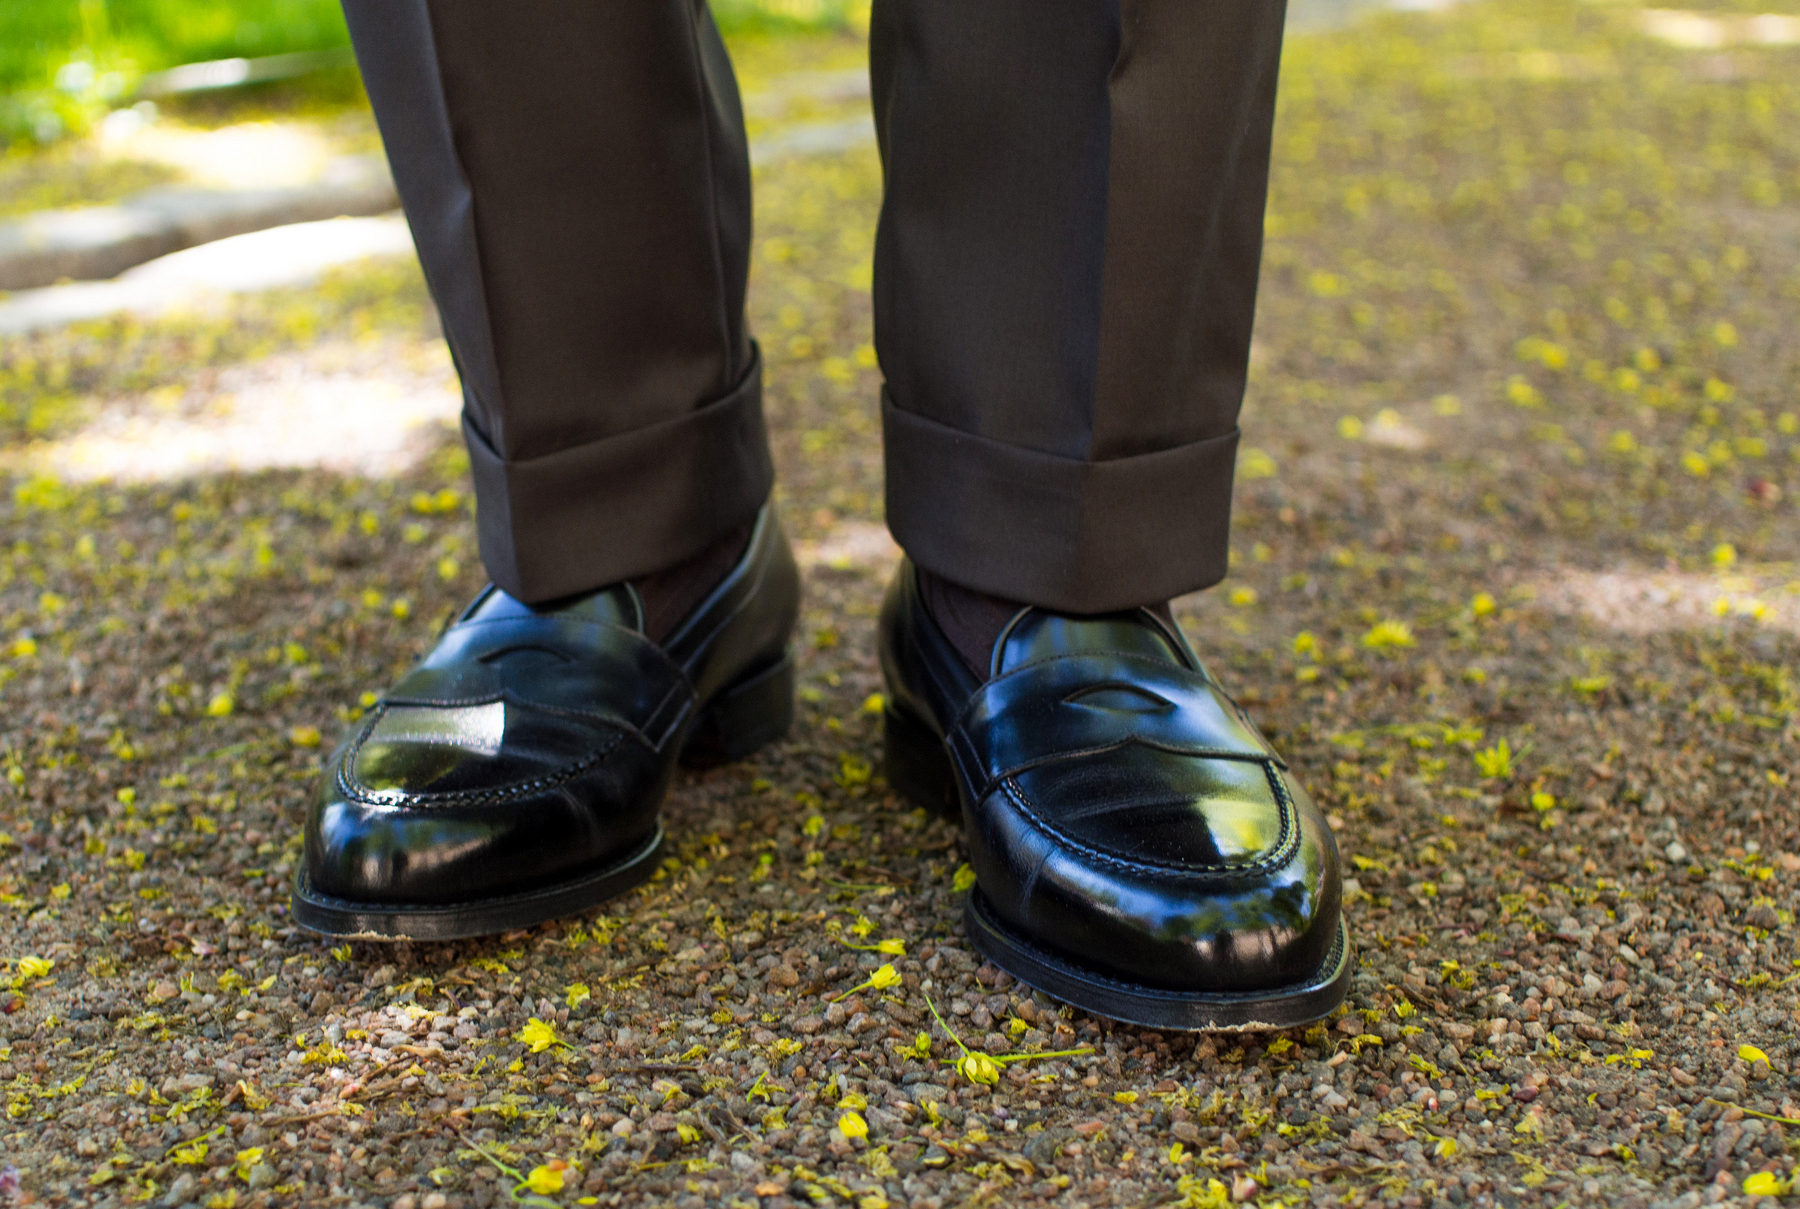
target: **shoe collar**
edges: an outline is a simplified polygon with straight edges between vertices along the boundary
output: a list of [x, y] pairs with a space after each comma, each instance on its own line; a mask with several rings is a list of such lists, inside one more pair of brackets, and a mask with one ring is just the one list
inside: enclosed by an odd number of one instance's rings
[[[593, 592], [534, 605], [526, 604], [490, 582], [450, 626], [478, 620], [485, 621], [557, 614], [571, 619], [619, 626], [641, 634], [645, 627], [646, 610], [636, 586], [629, 581], [609, 585]], [[766, 503], [758, 514], [753, 530], [740, 561], [660, 645], [684, 662], [707, 643], [720, 624], [722, 613], [727, 619], [760, 578], [766, 547], [777, 538], [773, 509]]]
[[1088, 616], [1056, 613], [1030, 605], [1019, 610], [1010, 620], [993, 645], [989, 671], [990, 680], [1029, 662], [1073, 654], [1129, 654], [1157, 659], [1198, 673], [1204, 670], [1180, 632], [1147, 607], [1114, 613]]
[[641, 633], [644, 626], [644, 608], [636, 589], [629, 583], [618, 583], [589, 593], [536, 605], [526, 604], [490, 583], [452, 624], [456, 625], [468, 622], [519, 619], [552, 614], [576, 620], [618, 626]]

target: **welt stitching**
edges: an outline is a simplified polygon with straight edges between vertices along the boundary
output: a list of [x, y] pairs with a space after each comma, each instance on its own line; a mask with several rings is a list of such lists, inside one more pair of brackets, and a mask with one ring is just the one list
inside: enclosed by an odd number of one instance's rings
[[616, 732], [607, 743], [587, 757], [548, 774], [503, 789], [409, 794], [405, 803], [399, 803], [379, 796], [351, 778], [351, 770], [373, 727], [376, 714], [339, 765], [337, 780], [340, 791], [353, 800], [366, 805], [414, 805], [426, 807], [507, 803], [564, 784], [601, 762], [619, 746], [625, 732]]

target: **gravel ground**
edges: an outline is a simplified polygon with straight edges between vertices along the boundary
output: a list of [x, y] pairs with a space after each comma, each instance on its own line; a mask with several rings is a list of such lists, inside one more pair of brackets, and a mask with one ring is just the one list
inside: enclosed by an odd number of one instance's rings
[[[676, 853], [654, 881], [597, 914], [475, 944], [334, 946], [292, 928], [284, 907], [321, 746], [422, 650], [478, 582], [462, 455], [446, 445], [399, 479], [289, 470], [122, 486], [11, 476], [0, 570], [0, 908], [7, 922], [0, 1008], [0, 1199], [43, 1204], [482, 1206], [498, 1204], [1219, 1205], [1699, 1205], [1785, 1192], [1800, 1115], [1794, 789], [1800, 474], [1793, 315], [1800, 302], [1800, 54], [1758, 44], [1685, 51], [1640, 37], [1632, 9], [1505, 0], [1294, 40], [1289, 52], [1231, 579], [1177, 609], [1196, 642], [1331, 813], [1348, 861], [1359, 968], [1345, 1012], [1313, 1029], [1261, 1035], [1159, 1035], [1070, 1012], [979, 962], [958, 930], [963, 862], [957, 828], [906, 808], [881, 783], [872, 618], [894, 554], [882, 536], [867, 267], [879, 176], [871, 151], [782, 163], [762, 176], [753, 318], [768, 353], [784, 515], [808, 562], [802, 719], [788, 740], [746, 764], [680, 778], [667, 809]], [[52, 333], [0, 348], [0, 432], [10, 444], [62, 436], [133, 401], [166, 408], [269, 353], [331, 367], [359, 348], [429, 349], [431, 318], [413, 269], [376, 266], [216, 315]]]

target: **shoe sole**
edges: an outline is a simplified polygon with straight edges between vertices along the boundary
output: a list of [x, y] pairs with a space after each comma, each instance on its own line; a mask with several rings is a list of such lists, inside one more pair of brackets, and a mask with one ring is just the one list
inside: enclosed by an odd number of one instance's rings
[[[965, 928], [974, 946], [991, 962], [1025, 984], [1091, 1014], [1150, 1028], [1189, 1031], [1258, 1031], [1291, 1028], [1325, 1018], [1345, 1000], [1355, 958], [1346, 925], [1340, 916], [1335, 940], [1320, 968], [1311, 977], [1287, 986], [1252, 992], [1210, 992], [1176, 991], [1126, 981], [1077, 965], [1034, 944], [1002, 925], [977, 888], [969, 893], [965, 909]], [[885, 712], [884, 773], [892, 789], [917, 805], [950, 818], [962, 816], [951, 762], [941, 740], [924, 723], [891, 708]]]
[[452, 941], [512, 931], [590, 909], [646, 881], [659, 866], [666, 839], [660, 824], [654, 834], [631, 854], [601, 870], [551, 888], [492, 899], [430, 906], [369, 903], [326, 896], [313, 889], [303, 869], [296, 880], [291, 907], [294, 923], [313, 931], [337, 938], [395, 941]]
[[[652, 835], [622, 858], [556, 886], [517, 894], [454, 904], [384, 904], [337, 898], [315, 891], [302, 865], [291, 893], [291, 917], [298, 926], [336, 938], [394, 941], [451, 941], [508, 932], [589, 910], [648, 881], [659, 867], [666, 839], [660, 823]], [[684, 766], [703, 768], [739, 760], [782, 738], [791, 726], [795, 711], [795, 664], [791, 652], [773, 665], [750, 673], [709, 701], [685, 741], [679, 759]]]

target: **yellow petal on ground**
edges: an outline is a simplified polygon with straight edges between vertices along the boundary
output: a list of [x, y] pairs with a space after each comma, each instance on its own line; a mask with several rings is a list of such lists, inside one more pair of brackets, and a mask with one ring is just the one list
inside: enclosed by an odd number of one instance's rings
[[554, 1026], [533, 1016], [517, 1034], [517, 1040], [528, 1045], [532, 1054], [541, 1053], [555, 1046], [566, 1044], [557, 1036]]
[[1747, 1195], [1766, 1196], [1782, 1196], [1789, 1190], [1790, 1185], [1771, 1172], [1757, 1172], [1746, 1178], [1743, 1184], [1743, 1190]]
[[999, 1065], [983, 1053], [970, 1052], [956, 1062], [956, 1070], [974, 1084], [992, 1086], [998, 1083], [1000, 1072]]
[[1410, 626], [1405, 622], [1389, 619], [1376, 624], [1362, 637], [1362, 645], [1371, 649], [1382, 649], [1408, 647], [1413, 646], [1415, 641]]
[[564, 1187], [564, 1178], [560, 1171], [547, 1165], [541, 1165], [534, 1168], [523, 1183], [526, 1188], [537, 1195], [551, 1195], [562, 1191]]

